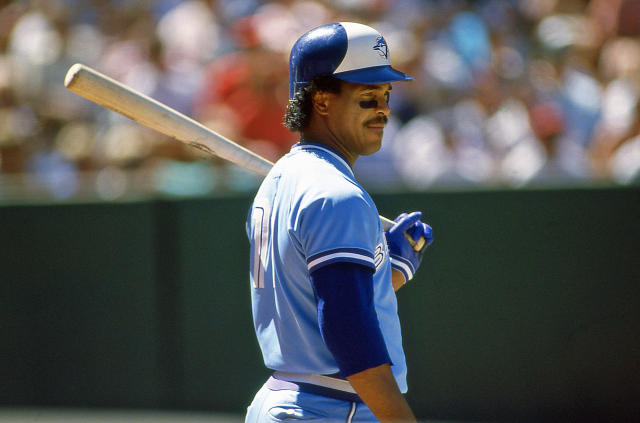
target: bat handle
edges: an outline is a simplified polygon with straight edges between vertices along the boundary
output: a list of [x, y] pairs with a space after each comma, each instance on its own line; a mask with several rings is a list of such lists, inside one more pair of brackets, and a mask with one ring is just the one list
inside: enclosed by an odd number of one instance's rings
[[382, 227], [384, 231], [389, 231], [395, 224], [395, 222], [383, 216], [379, 216], [381, 221]]

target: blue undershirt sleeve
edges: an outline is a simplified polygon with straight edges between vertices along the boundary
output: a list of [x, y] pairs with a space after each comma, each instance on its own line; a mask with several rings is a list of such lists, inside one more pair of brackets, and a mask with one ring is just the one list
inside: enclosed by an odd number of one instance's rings
[[323, 339], [338, 364], [341, 376], [345, 377], [387, 363], [391, 363], [374, 307], [373, 284], [373, 269], [362, 265], [348, 262], [338, 262], [329, 264], [311, 272], [311, 279], [317, 302], [318, 320]]

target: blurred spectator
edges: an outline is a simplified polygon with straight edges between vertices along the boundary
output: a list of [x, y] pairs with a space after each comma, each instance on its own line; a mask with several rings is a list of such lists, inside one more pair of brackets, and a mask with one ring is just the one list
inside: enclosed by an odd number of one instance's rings
[[440, 186], [506, 186], [584, 184], [596, 181], [620, 184], [639, 183], [640, 163], [640, 0], [485, 0], [480, 2], [441, 0], [314, 1], [310, 0], [149, 0], [133, 2], [118, 0], [0, 0], [0, 198], [40, 195], [62, 199], [86, 195], [112, 200], [128, 194], [202, 195], [216, 191], [253, 189], [259, 178], [182, 145], [69, 93], [61, 83], [70, 64], [83, 62], [200, 121], [274, 161], [298, 140], [280, 124], [288, 97], [288, 52], [294, 40], [308, 29], [331, 21], [348, 20], [367, 23], [387, 34], [393, 63], [417, 78], [412, 83], [393, 86], [392, 114], [380, 153], [357, 161], [355, 172], [370, 189], [408, 188], [422, 190]]
[[[200, 120], [224, 135], [257, 152], [272, 161], [284, 154], [296, 140], [296, 136], [281, 124], [288, 98], [288, 66], [281, 54], [266, 49], [259, 44], [254, 44], [247, 47], [244, 51], [229, 53], [219, 58], [206, 70], [203, 87], [198, 97], [196, 114]], [[249, 38], [246, 43], [256, 43]], [[252, 34], [246, 34], [245, 37], [250, 38]]]

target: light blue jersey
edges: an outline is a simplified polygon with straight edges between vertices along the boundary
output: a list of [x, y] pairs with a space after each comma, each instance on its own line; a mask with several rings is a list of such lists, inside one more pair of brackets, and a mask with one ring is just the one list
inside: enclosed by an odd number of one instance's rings
[[369, 195], [356, 181], [348, 163], [334, 151], [324, 146], [304, 143], [294, 146], [291, 151], [276, 163], [263, 182], [256, 196], [247, 220], [247, 231], [251, 244], [251, 290], [254, 325], [266, 367], [275, 370], [297, 373], [332, 374], [339, 372], [336, 362], [323, 340], [317, 319], [317, 306], [309, 272], [324, 265], [335, 262], [354, 262], [375, 269], [373, 279], [375, 307], [380, 326], [392, 364], [392, 370], [401, 391], [407, 392], [406, 369], [396, 297], [391, 281], [391, 267], [387, 248], [377, 209]]

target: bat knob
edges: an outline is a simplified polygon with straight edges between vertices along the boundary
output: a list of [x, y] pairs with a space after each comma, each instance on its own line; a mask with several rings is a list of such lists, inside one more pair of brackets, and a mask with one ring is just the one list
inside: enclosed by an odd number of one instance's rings
[[416, 241], [407, 233], [405, 231], [404, 235], [407, 240], [408, 240], [414, 251], [419, 252], [424, 248], [426, 244], [426, 240], [424, 237], [420, 237], [420, 239]]

